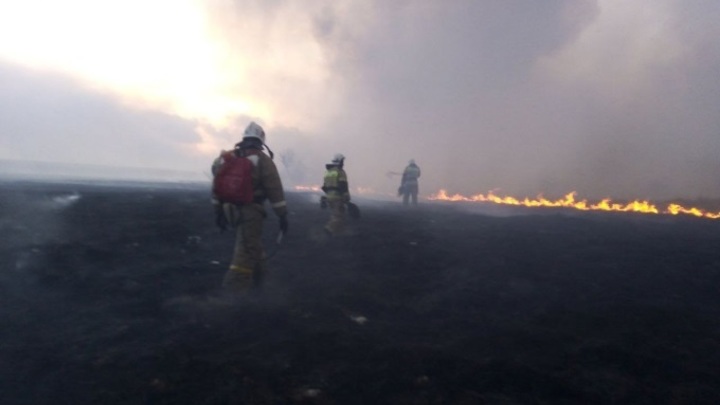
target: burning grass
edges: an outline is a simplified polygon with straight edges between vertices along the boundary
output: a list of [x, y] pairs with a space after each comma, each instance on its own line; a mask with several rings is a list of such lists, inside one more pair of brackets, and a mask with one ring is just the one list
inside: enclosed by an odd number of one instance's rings
[[677, 202], [671, 202], [663, 204], [654, 203], [647, 200], [636, 200], [624, 202], [613, 201], [610, 197], [593, 203], [585, 199], [578, 199], [576, 191], [571, 192], [559, 199], [551, 200], [540, 195], [534, 198], [518, 198], [510, 196], [500, 196], [491, 191], [484, 195], [480, 194], [465, 196], [458, 194], [450, 194], [445, 190], [441, 190], [427, 198], [430, 200], [464, 202], [487, 202], [499, 204], [530, 207], [569, 208], [584, 211], [630, 212], [648, 214], [683, 215], [690, 215], [710, 219], [720, 219], [720, 212], [714, 212], [692, 206], [687, 206]]

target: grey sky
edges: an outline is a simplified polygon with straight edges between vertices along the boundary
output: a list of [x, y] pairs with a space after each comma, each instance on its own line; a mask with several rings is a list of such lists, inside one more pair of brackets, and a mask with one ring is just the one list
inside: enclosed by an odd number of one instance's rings
[[[204, 171], [219, 147], [231, 147], [250, 118], [266, 126], [269, 146], [279, 155], [291, 156], [288, 183], [318, 184], [325, 164], [336, 151], [346, 154], [350, 184], [392, 194], [398, 181], [385, 176], [387, 171], [400, 171], [411, 157], [422, 167], [421, 192], [428, 194], [443, 188], [468, 195], [492, 190], [513, 195], [558, 197], [574, 189], [587, 198], [670, 198], [720, 197], [720, 78], [720, 4], [714, 1], [498, 1], [204, 1], [206, 21], [230, 71], [245, 72], [246, 81], [230, 83], [221, 90], [263, 104], [265, 113], [239, 112], [228, 125], [209, 124], [203, 117], [178, 113], [161, 103], [141, 102], [118, 95], [118, 88], [93, 85], [66, 72], [0, 59], [0, 158], [70, 161]], [[192, 150], [202, 138], [203, 153]]]
[[179, 154], [184, 144], [190, 145], [196, 138], [192, 122], [185, 121], [162, 112], [139, 109], [124, 105], [111, 95], [85, 89], [68, 77], [24, 70], [16, 66], [5, 65], [0, 67], [0, 76], [3, 90], [0, 94], [0, 108], [2, 116], [3, 151], [17, 152], [6, 156], [34, 160], [42, 160], [137, 167], [171, 167], [178, 164], [171, 156]]

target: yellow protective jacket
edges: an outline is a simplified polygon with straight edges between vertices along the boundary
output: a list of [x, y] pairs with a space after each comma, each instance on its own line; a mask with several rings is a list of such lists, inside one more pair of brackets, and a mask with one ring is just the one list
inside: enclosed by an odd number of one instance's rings
[[[259, 149], [246, 149], [246, 156], [253, 164], [252, 178], [254, 199], [255, 204], [263, 205], [266, 199], [269, 200], [271, 206], [277, 216], [283, 216], [287, 214], [287, 209], [283, 186], [277, 168], [272, 159]], [[213, 176], [223, 162], [222, 155], [213, 161], [212, 170]], [[213, 203], [218, 203], [215, 198]]]
[[349, 187], [346, 172], [339, 166], [330, 164], [325, 166], [327, 170], [325, 174], [322, 190], [324, 191], [329, 201], [330, 200], [339, 200], [350, 201]]

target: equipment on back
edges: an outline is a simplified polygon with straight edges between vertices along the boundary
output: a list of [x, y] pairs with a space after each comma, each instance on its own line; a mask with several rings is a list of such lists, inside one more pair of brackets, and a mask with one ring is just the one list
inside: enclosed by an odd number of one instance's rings
[[247, 156], [254, 154], [252, 151], [227, 151], [221, 155], [222, 162], [213, 180], [213, 193], [218, 200], [224, 203], [241, 204], [248, 204], [253, 202], [254, 194], [252, 178], [252, 174], [253, 164]]

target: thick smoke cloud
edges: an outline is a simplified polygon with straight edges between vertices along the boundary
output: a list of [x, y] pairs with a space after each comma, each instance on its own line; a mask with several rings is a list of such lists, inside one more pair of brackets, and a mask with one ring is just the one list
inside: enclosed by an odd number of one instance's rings
[[577, 35], [579, 25], [594, 15], [593, 5], [576, 6], [571, 16], [562, 2], [533, 5], [503, 5], [493, 2], [454, 2], [449, 4], [431, 3], [418, 7], [413, 3], [394, 3], [379, 7], [370, 26], [348, 47], [347, 33], [326, 33], [325, 40], [337, 52], [334, 56], [339, 73], [356, 79], [348, 84], [347, 100], [355, 100], [335, 125], [342, 128], [337, 132], [352, 134], [350, 150], [364, 152], [358, 162], [371, 161], [382, 166], [374, 169], [401, 168], [409, 158], [415, 158], [424, 169], [424, 189], [428, 191], [443, 187], [468, 193], [501, 187], [509, 189], [530, 174], [527, 170], [544, 162], [536, 156], [537, 148], [527, 148], [529, 141], [534, 144], [541, 143], [529, 122], [529, 114], [540, 115], [527, 100], [531, 94], [526, 86], [536, 58], [560, 46]]
[[342, 140], [364, 183], [390, 166], [400, 168], [412, 156], [424, 167], [423, 189], [429, 192], [441, 187], [465, 193], [484, 192], [493, 189], [517, 195], [559, 195], [575, 189], [587, 197], [651, 198], [713, 196], [720, 194], [717, 155], [720, 150], [720, 120], [717, 113], [718, 82], [713, 73], [720, 66], [716, 27], [707, 16], [713, 6], [703, 1], [681, 10], [675, 3], [654, 2], [626, 8], [606, 2], [555, 2], [539, 4], [497, 2], [405, 3], [377, 4], [366, 29], [347, 32], [343, 15], [318, 18], [319, 38], [328, 46], [336, 73], [347, 78], [345, 100], [349, 105], [333, 125], [334, 133], [347, 135]]
[[345, 154], [350, 183], [392, 195], [399, 179], [386, 177], [387, 171], [400, 171], [411, 157], [422, 167], [421, 192], [427, 195], [440, 189], [468, 194], [497, 190], [500, 194], [558, 197], [572, 190], [587, 198], [669, 198], [720, 197], [720, 79], [720, 27], [716, 22], [720, 4], [713, 1], [638, 0], [633, 2], [556, 0], [539, 2], [503, 1], [283, 1], [219, 0], [202, 3], [226, 71], [238, 72], [222, 94], [237, 97], [257, 107], [238, 114], [228, 127], [213, 126], [199, 118], [181, 118], [157, 106], [145, 108], [120, 102], [108, 94], [91, 92], [63, 78], [38, 76], [7, 66], [0, 73], [3, 81], [0, 153], [30, 159], [39, 154], [49, 161], [51, 152], [64, 160], [74, 159], [203, 171], [220, 148], [229, 148], [238, 140], [243, 126], [252, 119], [264, 125], [287, 184], [318, 184], [325, 164], [337, 151]]

